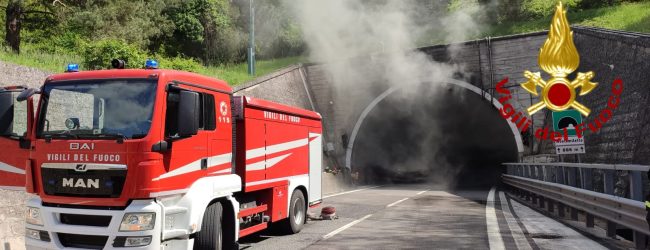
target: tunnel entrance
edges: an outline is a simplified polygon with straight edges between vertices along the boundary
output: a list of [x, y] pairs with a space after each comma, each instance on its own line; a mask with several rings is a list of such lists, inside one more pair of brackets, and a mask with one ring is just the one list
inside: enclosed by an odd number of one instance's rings
[[517, 160], [517, 145], [511, 129], [505, 119], [500, 116], [497, 109], [480, 95], [455, 85], [422, 84], [415, 89], [400, 89], [387, 96], [376, 105], [361, 124], [352, 153], [351, 164], [351, 172], [359, 174], [361, 183], [404, 183], [427, 182], [442, 188], [471, 188], [488, 187], [498, 183], [502, 168], [500, 164], [504, 162], [513, 162]]

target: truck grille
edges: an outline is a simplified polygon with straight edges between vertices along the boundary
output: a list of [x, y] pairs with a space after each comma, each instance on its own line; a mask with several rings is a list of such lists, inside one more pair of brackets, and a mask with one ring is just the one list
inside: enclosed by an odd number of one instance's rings
[[61, 213], [60, 216], [60, 222], [64, 224], [71, 225], [89, 226], [104, 227], [108, 227], [110, 223], [112, 216], [88, 215], [75, 214], [71, 214]]
[[108, 239], [108, 236], [81, 235], [75, 234], [57, 233], [59, 240], [64, 247], [84, 248], [89, 249], [103, 249]]
[[100, 198], [115, 198], [120, 196], [123, 188], [126, 177], [126, 170], [89, 170], [85, 172], [80, 172], [70, 169], [41, 168], [42, 181], [46, 195], [77, 197]]

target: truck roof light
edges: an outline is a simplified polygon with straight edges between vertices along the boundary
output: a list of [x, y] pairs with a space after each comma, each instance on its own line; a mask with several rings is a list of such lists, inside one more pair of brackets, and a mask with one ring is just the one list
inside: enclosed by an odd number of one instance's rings
[[152, 59], [147, 59], [147, 60], [145, 64], [145, 68], [148, 69], [158, 69], [158, 62], [156, 60]]
[[68, 64], [66, 68], [66, 71], [64, 72], [78, 72], [79, 70], [79, 65], [77, 64]]

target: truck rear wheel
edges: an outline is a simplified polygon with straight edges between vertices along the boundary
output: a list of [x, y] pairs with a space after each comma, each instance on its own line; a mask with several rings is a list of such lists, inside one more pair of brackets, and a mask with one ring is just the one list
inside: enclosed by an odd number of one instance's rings
[[284, 233], [290, 234], [294, 234], [300, 232], [304, 226], [306, 219], [306, 208], [304, 195], [301, 190], [295, 189], [291, 197], [288, 218], [282, 221], [282, 228]]
[[221, 203], [215, 202], [208, 206], [204, 214], [202, 222], [201, 230], [197, 232], [194, 241], [194, 250], [203, 250], [212, 249], [219, 250], [224, 249], [223, 246], [222, 218], [223, 209]]

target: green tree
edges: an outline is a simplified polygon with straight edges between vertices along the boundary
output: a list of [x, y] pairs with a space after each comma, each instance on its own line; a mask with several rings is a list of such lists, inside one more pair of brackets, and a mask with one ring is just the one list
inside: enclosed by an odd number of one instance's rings
[[43, 28], [43, 24], [47, 23], [52, 24], [54, 20], [54, 12], [57, 4], [64, 6], [59, 0], [53, 2], [37, 0], [8, 0], [5, 7], [5, 43], [15, 52], [20, 54], [21, 32], [24, 26], [30, 27], [29, 25], [37, 26]]
[[238, 15], [237, 9], [233, 8], [229, 0], [168, 0], [168, 6], [164, 12], [173, 23], [175, 28], [170, 36], [159, 39], [155, 45], [157, 47], [163, 47], [166, 54], [173, 56], [188, 56], [201, 59], [206, 64], [216, 64], [227, 63], [237, 61], [240, 53], [241, 36], [239, 30], [235, 26], [233, 21]]
[[151, 41], [157, 37], [164, 36], [172, 31], [174, 27], [173, 22], [168, 19], [163, 13], [166, 5], [164, 0], [141, 0], [137, 1], [125, 0], [90, 0], [86, 1], [79, 1], [67, 8], [65, 14], [62, 18], [65, 24], [64, 29], [75, 32], [93, 40], [110, 39], [124, 40], [128, 43], [139, 47], [143, 49], [147, 48]]

